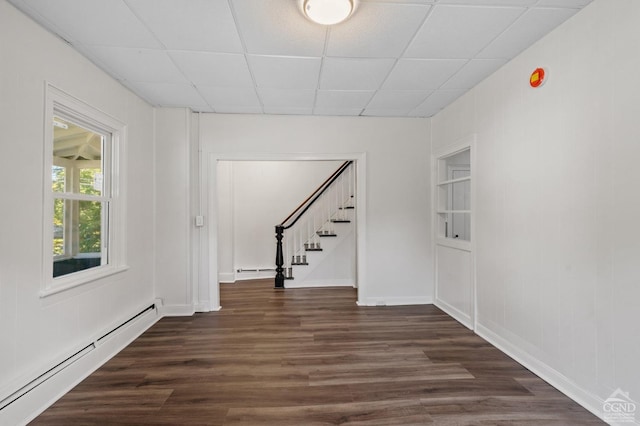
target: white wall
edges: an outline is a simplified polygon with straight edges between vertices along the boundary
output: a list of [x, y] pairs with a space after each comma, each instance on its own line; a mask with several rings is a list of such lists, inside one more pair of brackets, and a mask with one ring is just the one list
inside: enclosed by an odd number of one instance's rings
[[[218, 184], [219, 192], [218, 249], [219, 275], [221, 279], [231, 276], [237, 269], [266, 268], [275, 268], [275, 225], [280, 223], [343, 163], [338, 161], [307, 161], [303, 162], [291, 161], [220, 161], [218, 165]], [[255, 273], [236, 273], [235, 278], [241, 279], [246, 277], [263, 276]], [[232, 215], [225, 214], [229, 209], [232, 205]], [[269, 272], [265, 276], [275, 276], [275, 272]], [[232, 252], [232, 261], [227, 259]], [[224, 190], [231, 187], [231, 191]]]
[[306, 252], [308, 265], [293, 265], [292, 272], [294, 279], [285, 281], [285, 288], [326, 287], [344, 286], [357, 287], [357, 259], [355, 211], [350, 209], [347, 217], [352, 223], [334, 223], [332, 227], [337, 237], [320, 238], [322, 251], [312, 251]]
[[169, 108], [157, 108], [155, 112], [156, 128], [155, 182], [156, 188], [155, 213], [156, 237], [156, 294], [164, 302], [163, 315], [187, 315], [194, 312], [194, 300], [191, 263], [191, 230], [194, 225], [191, 219], [191, 184], [190, 171], [192, 167], [190, 142], [192, 114], [187, 109]]
[[[5, 1], [0, 1], [0, 119], [2, 154], [0, 158], [0, 190], [3, 196], [0, 214], [0, 399], [88, 343], [103, 331], [136, 313], [144, 306], [153, 302], [154, 288], [150, 272], [154, 268], [153, 223], [150, 219], [153, 202], [153, 122], [153, 109], [107, 76], [70, 47], [41, 28]], [[43, 145], [45, 81], [127, 124], [128, 138], [126, 149], [126, 229], [127, 271], [60, 293], [43, 298], [39, 297], [44, 263], [52, 260], [42, 258], [43, 236]], [[0, 424], [14, 424], [3, 420], [6, 410], [0, 413]]]
[[219, 161], [217, 167], [217, 197], [218, 201], [217, 218], [217, 255], [218, 279], [220, 282], [231, 283], [236, 281], [234, 254], [235, 250], [234, 244], [235, 240], [234, 223], [234, 196], [233, 179], [234, 171], [233, 166], [234, 162], [230, 161]]
[[[429, 261], [431, 257], [430, 231], [429, 152], [429, 120], [423, 119], [339, 117], [268, 116], [201, 114], [200, 142], [203, 153], [213, 153], [217, 155], [242, 157], [261, 156], [276, 160], [278, 155], [291, 155], [310, 156], [324, 154], [336, 154], [348, 156], [354, 153], [366, 153], [366, 201], [366, 246], [359, 249], [366, 250], [366, 284], [359, 289], [360, 300], [366, 303], [381, 301], [388, 303], [426, 303], [432, 301], [433, 289], [433, 276]], [[207, 298], [211, 288], [201, 282], [200, 298]], [[210, 247], [218, 244], [215, 240], [210, 242]], [[203, 172], [207, 173], [207, 166], [203, 166]]]
[[[473, 133], [477, 133], [476, 202], [478, 331], [595, 412], [602, 408], [601, 402], [617, 388], [630, 392], [632, 400], [640, 401], [640, 341], [638, 337], [640, 288], [640, 199], [637, 195], [640, 182], [640, 80], [636, 77], [640, 64], [640, 2], [633, 0], [597, 0], [432, 119], [433, 150]], [[528, 87], [529, 74], [540, 65], [548, 69], [548, 81], [540, 89]]]

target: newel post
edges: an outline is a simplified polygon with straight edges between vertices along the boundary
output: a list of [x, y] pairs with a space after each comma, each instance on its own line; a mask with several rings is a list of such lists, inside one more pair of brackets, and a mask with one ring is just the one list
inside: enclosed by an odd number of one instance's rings
[[275, 226], [277, 244], [276, 253], [276, 269], [275, 284], [275, 288], [280, 288], [284, 289], [284, 282], [285, 278], [283, 272], [284, 271], [283, 266], [284, 262], [282, 244], [283, 235], [284, 231], [284, 227], [280, 225]]

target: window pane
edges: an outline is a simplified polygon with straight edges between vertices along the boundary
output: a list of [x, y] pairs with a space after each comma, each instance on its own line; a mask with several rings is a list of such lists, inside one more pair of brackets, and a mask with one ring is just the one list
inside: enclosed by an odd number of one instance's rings
[[64, 217], [65, 215], [64, 200], [59, 199], [55, 199], [54, 202], [53, 231], [53, 256], [60, 256], [65, 254], [65, 249], [64, 245], [65, 241], [65, 237], [64, 226], [65, 222]]
[[[53, 260], [53, 276], [56, 277], [100, 266], [103, 262], [102, 245], [102, 217], [108, 203], [101, 202], [56, 199], [54, 210], [54, 255], [66, 255]], [[64, 218], [61, 222], [58, 217]]]
[[102, 202], [80, 201], [74, 201], [78, 206], [78, 253], [101, 253], [102, 211]]
[[[102, 164], [105, 136], [58, 117], [54, 117], [53, 126], [54, 133], [53, 150], [54, 177], [53, 182], [53, 191], [102, 196], [104, 191]], [[56, 169], [62, 168], [60, 164], [65, 165], [62, 176], [64, 184], [60, 184], [61, 178], [55, 174], [61, 172]]]
[[55, 192], [65, 192], [66, 182], [66, 168], [59, 166], [54, 165], [52, 168], [52, 190]]
[[79, 191], [81, 194], [101, 196], [102, 192], [103, 179], [102, 174], [100, 168], [83, 168], [79, 170]]

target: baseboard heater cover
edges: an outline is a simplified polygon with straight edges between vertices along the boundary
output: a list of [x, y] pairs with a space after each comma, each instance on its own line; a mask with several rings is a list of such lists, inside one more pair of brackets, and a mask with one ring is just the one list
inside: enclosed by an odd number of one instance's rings
[[36, 377], [0, 401], [0, 411], [1, 411], [27, 394], [49, 379], [62, 371], [69, 366], [85, 356], [97, 348], [108, 337], [150, 311], [156, 311], [156, 303], [149, 306], [117, 326], [102, 335], [87, 345], [70, 356]]
[[243, 268], [237, 269], [237, 273], [250, 272], [261, 272], [276, 271], [276, 268], [271, 267], [269, 268], [253, 268], [249, 269]]

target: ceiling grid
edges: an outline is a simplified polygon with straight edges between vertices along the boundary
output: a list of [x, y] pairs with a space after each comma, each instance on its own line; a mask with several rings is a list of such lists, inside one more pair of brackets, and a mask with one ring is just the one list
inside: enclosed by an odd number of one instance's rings
[[584, 0], [355, 0], [355, 9], [350, 19], [328, 28], [311, 22], [303, 15], [302, 0], [104, 0], [8, 0], [46, 28], [66, 41], [102, 69], [154, 106], [167, 107], [187, 107], [197, 112], [272, 114], [431, 117], [592, 1]]

